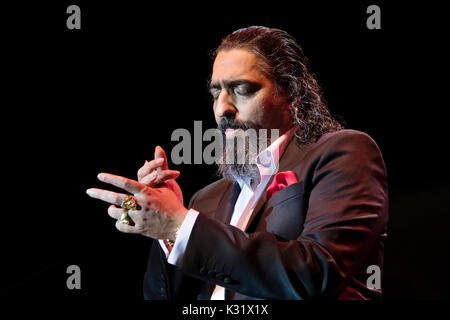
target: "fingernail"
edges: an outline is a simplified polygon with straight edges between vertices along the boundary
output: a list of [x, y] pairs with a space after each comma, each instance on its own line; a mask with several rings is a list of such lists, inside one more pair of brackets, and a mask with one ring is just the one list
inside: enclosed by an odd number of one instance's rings
[[163, 163], [164, 161], [164, 159], [163, 158], [159, 158], [154, 161], [159, 164], [159, 163]]
[[103, 180], [104, 176], [104, 174], [103, 173], [99, 173], [97, 176], [97, 177], [99, 180]]
[[86, 192], [90, 197], [93, 193], [94, 192], [90, 189], [87, 189]]

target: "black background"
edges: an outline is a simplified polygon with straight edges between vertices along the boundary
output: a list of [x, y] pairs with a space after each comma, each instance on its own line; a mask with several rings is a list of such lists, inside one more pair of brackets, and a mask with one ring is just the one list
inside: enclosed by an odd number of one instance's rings
[[[69, 297], [142, 299], [142, 280], [151, 240], [140, 236], [118, 233], [106, 212], [108, 205], [92, 199], [85, 194], [86, 188], [103, 186], [96, 178], [98, 172], [110, 172], [134, 178], [138, 168], [153, 157], [153, 148], [159, 144], [169, 152], [176, 143], [170, 141], [172, 131], [180, 127], [193, 132], [194, 120], [202, 120], [204, 129], [215, 127], [210, 97], [206, 89], [211, 63], [208, 52], [218, 45], [222, 37], [238, 28], [255, 25], [283, 28], [296, 38], [310, 59], [311, 67], [322, 85], [331, 110], [345, 118], [348, 127], [366, 132], [376, 140], [383, 153], [389, 174], [390, 200], [389, 239], [386, 246], [383, 290], [386, 299], [449, 299], [449, 256], [447, 231], [450, 220], [447, 127], [446, 109], [449, 105], [438, 96], [446, 91], [446, 81], [442, 81], [444, 35], [443, 8], [436, 4], [388, 3], [381, 1], [320, 1], [310, 4], [290, 1], [193, 4], [95, 1], [63, 1], [47, 2], [35, 1], [2, 7], [2, 50], [3, 54], [2, 117], [3, 180], [6, 192], [2, 214], [2, 251], [0, 293], [8, 297]], [[205, 165], [182, 165], [175, 168], [182, 172], [179, 180], [186, 202], [195, 191], [214, 180], [213, 168]], [[72, 264], [80, 265], [82, 273], [82, 290], [66, 289], [66, 267]], [[376, 3], [381, 7], [382, 30], [366, 29], [366, 7]], [[82, 30], [68, 30], [66, 9], [71, 3], [81, 6]]]

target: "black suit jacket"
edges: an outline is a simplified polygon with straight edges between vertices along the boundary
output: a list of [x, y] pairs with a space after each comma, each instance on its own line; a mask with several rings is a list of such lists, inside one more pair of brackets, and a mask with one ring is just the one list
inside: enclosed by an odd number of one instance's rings
[[377, 265], [381, 270], [383, 266], [383, 244], [386, 234], [388, 215], [388, 201], [386, 168], [380, 151], [376, 144], [367, 134], [353, 130], [342, 130], [325, 134], [315, 143], [305, 146], [298, 146], [295, 136], [288, 145], [280, 161], [279, 172], [294, 171], [299, 181], [277, 192], [266, 202], [263, 194], [245, 233], [229, 223], [239, 191], [238, 184], [222, 179], [198, 191], [192, 198], [189, 206], [200, 212], [189, 239], [181, 266], [176, 267], [167, 263], [165, 256], [157, 241], [153, 242], [144, 281], [144, 296], [148, 299], [209, 299], [216, 284], [225, 287], [227, 299], [302, 299], [321, 298], [346, 299], [380, 299], [381, 291], [367, 288], [368, 266]]

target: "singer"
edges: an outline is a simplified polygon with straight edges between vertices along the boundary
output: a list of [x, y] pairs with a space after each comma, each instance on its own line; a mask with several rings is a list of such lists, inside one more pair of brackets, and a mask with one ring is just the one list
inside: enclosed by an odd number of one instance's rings
[[[154, 239], [149, 255], [143, 290], [145, 299], [221, 299], [380, 299], [382, 294], [380, 273], [383, 268], [383, 244], [386, 238], [388, 209], [387, 173], [381, 152], [375, 142], [364, 132], [347, 129], [330, 114], [315, 76], [310, 72], [307, 59], [294, 38], [283, 30], [254, 26], [235, 31], [224, 38], [216, 50], [209, 84], [215, 118], [224, 141], [236, 141], [250, 129], [258, 133], [256, 141], [249, 141], [245, 148], [232, 148], [225, 142], [218, 169], [222, 178], [196, 192], [186, 208], [183, 203], [183, 193], [176, 180], [180, 172], [168, 169], [168, 161], [163, 148], [155, 147], [155, 158], [139, 169], [137, 180], [105, 173], [97, 177], [103, 182], [122, 188], [124, 193], [92, 188], [86, 191], [90, 196], [111, 203], [107, 213], [116, 220], [116, 227], [120, 232], [135, 233]], [[250, 143], [261, 144], [262, 140], [268, 145], [262, 152], [253, 152]], [[277, 129], [279, 134], [261, 137], [260, 131]], [[245, 161], [231, 161], [243, 156]]]

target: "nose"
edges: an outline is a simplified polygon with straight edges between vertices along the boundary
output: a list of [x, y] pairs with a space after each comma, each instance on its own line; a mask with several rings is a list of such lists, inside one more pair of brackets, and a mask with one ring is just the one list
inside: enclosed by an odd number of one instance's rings
[[237, 108], [235, 106], [230, 96], [226, 90], [222, 90], [214, 105], [214, 110], [216, 118], [221, 119], [225, 117], [230, 118], [235, 118], [237, 112]]

